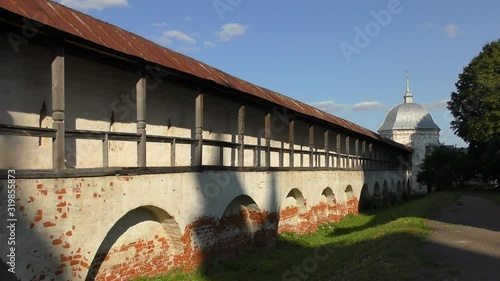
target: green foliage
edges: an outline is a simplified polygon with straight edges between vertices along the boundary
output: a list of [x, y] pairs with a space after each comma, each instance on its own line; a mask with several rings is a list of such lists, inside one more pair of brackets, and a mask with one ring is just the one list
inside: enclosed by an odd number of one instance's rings
[[500, 186], [500, 135], [500, 39], [484, 46], [482, 51], [464, 68], [463, 73], [459, 75], [459, 81], [456, 83], [457, 91], [452, 93], [451, 99], [448, 103], [448, 107], [455, 119], [451, 123], [452, 127], [457, 135], [470, 144], [470, 156], [478, 161], [476, 169], [485, 180], [493, 182]]
[[495, 201], [499, 204], [500, 204], [500, 193], [493, 193], [489, 194], [485, 197], [487, 198]]
[[451, 123], [452, 127], [457, 135], [466, 141], [472, 144], [479, 143], [486, 143], [499, 138], [500, 134], [500, 39], [484, 46], [480, 54], [476, 57], [464, 68], [463, 73], [459, 75], [459, 80], [456, 84], [457, 92], [453, 92], [448, 107], [455, 119]]
[[425, 158], [421, 168], [421, 172], [417, 176], [417, 181], [428, 186], [435, 187], [442, 189], [458, 188], [466, 186], [465, 182], [474, 177], [477, 173], [477, 160], [475, 160], [462, 151], [452, 147], [439, 146], [434, 149], [432, 153]]

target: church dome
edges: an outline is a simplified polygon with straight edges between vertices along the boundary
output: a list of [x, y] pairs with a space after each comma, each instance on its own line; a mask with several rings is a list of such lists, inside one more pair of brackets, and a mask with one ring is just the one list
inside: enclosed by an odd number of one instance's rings
[[377, 131], [400, 130], [432, 129], [440, 130], [440, 128], [436, 125], [431, 116], [429, 112], [422, 105], [415, 103], [403, 103], [392, 108], [387, 115], [384, 122]]
[[406, 93], [404, 96], [404, 103], [398, 105], [391, 109], [387, 115], [383, 123], [378, 130], [379, 133], [395, 130], [417, 130], [421, 129], [428, 130], [440, 130], [433, 120], [432, 117], [425, 107], [419, 104], [413, 102], [413, 97], [410, 91], [408, 74], [406, 79], [407, 85]]

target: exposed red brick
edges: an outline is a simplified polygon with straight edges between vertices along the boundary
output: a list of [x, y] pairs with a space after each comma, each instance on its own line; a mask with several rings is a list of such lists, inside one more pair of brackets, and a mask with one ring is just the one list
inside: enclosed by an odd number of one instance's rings
[[54, 193], [59, 194], [66, 194], [66, 192], [67, 194], [66, 189], [62, 189], [58, 190]]
[[36, 212], [34, 219], [34, 222], [38, 222], [42, 220], [42, 215], [43, 213], [41, 209], [38, 209]]
[[48, 221], [50, 222], [44, 222], [43, 225], [45, 227], [51, 227], [57, 225], [55, 223]]
[[62, 244], [62, 240], [60, 239], [56, 239], [52, 241], [53, 246], [54, 245], [57, 245]]

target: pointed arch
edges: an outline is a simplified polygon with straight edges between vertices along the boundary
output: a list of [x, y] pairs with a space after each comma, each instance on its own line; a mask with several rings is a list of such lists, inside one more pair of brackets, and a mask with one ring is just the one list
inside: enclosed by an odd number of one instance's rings
[[[140, 268], [140, 263], [149, 257], [165, 261], [166, 262], [157, 269], [163, 273], [175, 267], [183, 266], [182, 254], [184, 249], [184, 245], [181, 240], [181, 231], [178, 225], [172, 216], [162, 209], [154, 206], [142, 206], [128, 212], [117, 221], [111, 228], [101, 243], [95, 254], [89, 269], [86, 280], [104, 280], [122, 267], [135, 267]], [[131, 259], [124, 263], [123, 256], [137, 256], [138, 254], [143, 259]], [[133, 278], [144, 273], [138, 270]], [[115, 260], [114, 256], [120, 257]]]
[[307, 206], [306, 201], [302, 193], [299, 189], [295, 188], [294, 188], [287, 194], [286, 199], [288, 201], [290, 201], [292, 198], [295, 203], [295, 206], [298, 208], [299, 214], [302, 214], [307, 212]]
[[380, 186], [378, 182], [375, 182], [375, 183], [373, 191], [373, 197], [377, 198], [381, 198], [382, 195]]
[[[279, 220], [278, 227], [278, 232], [302, 232], [308, 232], [308, 230], [302, 229], [297, 229], [297, 225], [307, 221], [307, 218], [303, 216], [307, 213], [307, 204], [305, 199], [302, 193], [299, 189], [295, 188], [289, 192], [284, 200], [281, 205], [280, 210]], [[315, 223], [310, 225], [316, 225]]]
[[369, 188], [367, 184], [365, 183], [362, 188], [361, 190], [359, 203], [358, 212], [359, 213], [361, 213], [370, 209], [371, 208], [370, 203], [370, 199]]
[[223, 259], [233, 255], [242, 253], [247, 250], [255, 246], [261, 246], [258, 233], [262, 231], [264, 226], [266, 217], [257, 204], [250, 196], [244, 195], [240, 195], [233, 199], [226, 207], [217, 225], [215, 233], [216, 240], [215, 247], [215, 259]]
[[344, 191], [346, 195], [347, 201], [349, 201], [355, 199], [356, 197], [354, 193], [354, 191], [351, 185], [348, 185]]
[[318, 214], [318, 222], [327, 222], [334, 221], [338, 220], [339, 216], [337, 205], [337, 199], [333, 191], [330, 187], [326, 187], [323, 191], [321, 195], [322, 195], [322, 202], [326, 203], [326, 205], [322, 211]]
[[330, 187], [328, 187], [324, 189], [321, 195], [324, 196], [326, 202], [328, 206], [334, 206], [336, 203], [336, 199], [335, 195]]
[[383, 184], [382, 197], [382, 198], [386, 199], [390, 197], [390, 192], [387, 180], [384, 180]]

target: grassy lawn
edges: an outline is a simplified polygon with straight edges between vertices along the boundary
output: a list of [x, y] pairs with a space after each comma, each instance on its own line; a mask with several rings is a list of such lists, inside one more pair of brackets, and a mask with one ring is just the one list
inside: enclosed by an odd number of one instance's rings
[[220, 281], [281, 280], [285, 281], [316, 280], [368, 281], [381, 280], [437, 280], [448, 274], [453, 274], [453, 269], [446, 269], [422, 257], [417, 250], [423, 239], [429, 235], [431, 231], [426, 225], [425, 217], [434, 209], [451, 204], [456, 200], [460, 193], [446, 192], [438, 192], [430, 195], [397, 205], [391, 208], [357, 216], [348, 216], [339, 222], [322, 225], [316, 233], [305, 235], [284, 234], [279, 237], [275, 250], [263, 252], [252, 252], [232, 259], [219, 266], [208, 266], [186, 273], [178, 271], [163, 277], [135, 279], [139, 281]]
[[487, 198], [495, 201], [500, 204], [500, 193], [496, 192], [497, 193], [492, 193], [485, 196]]

